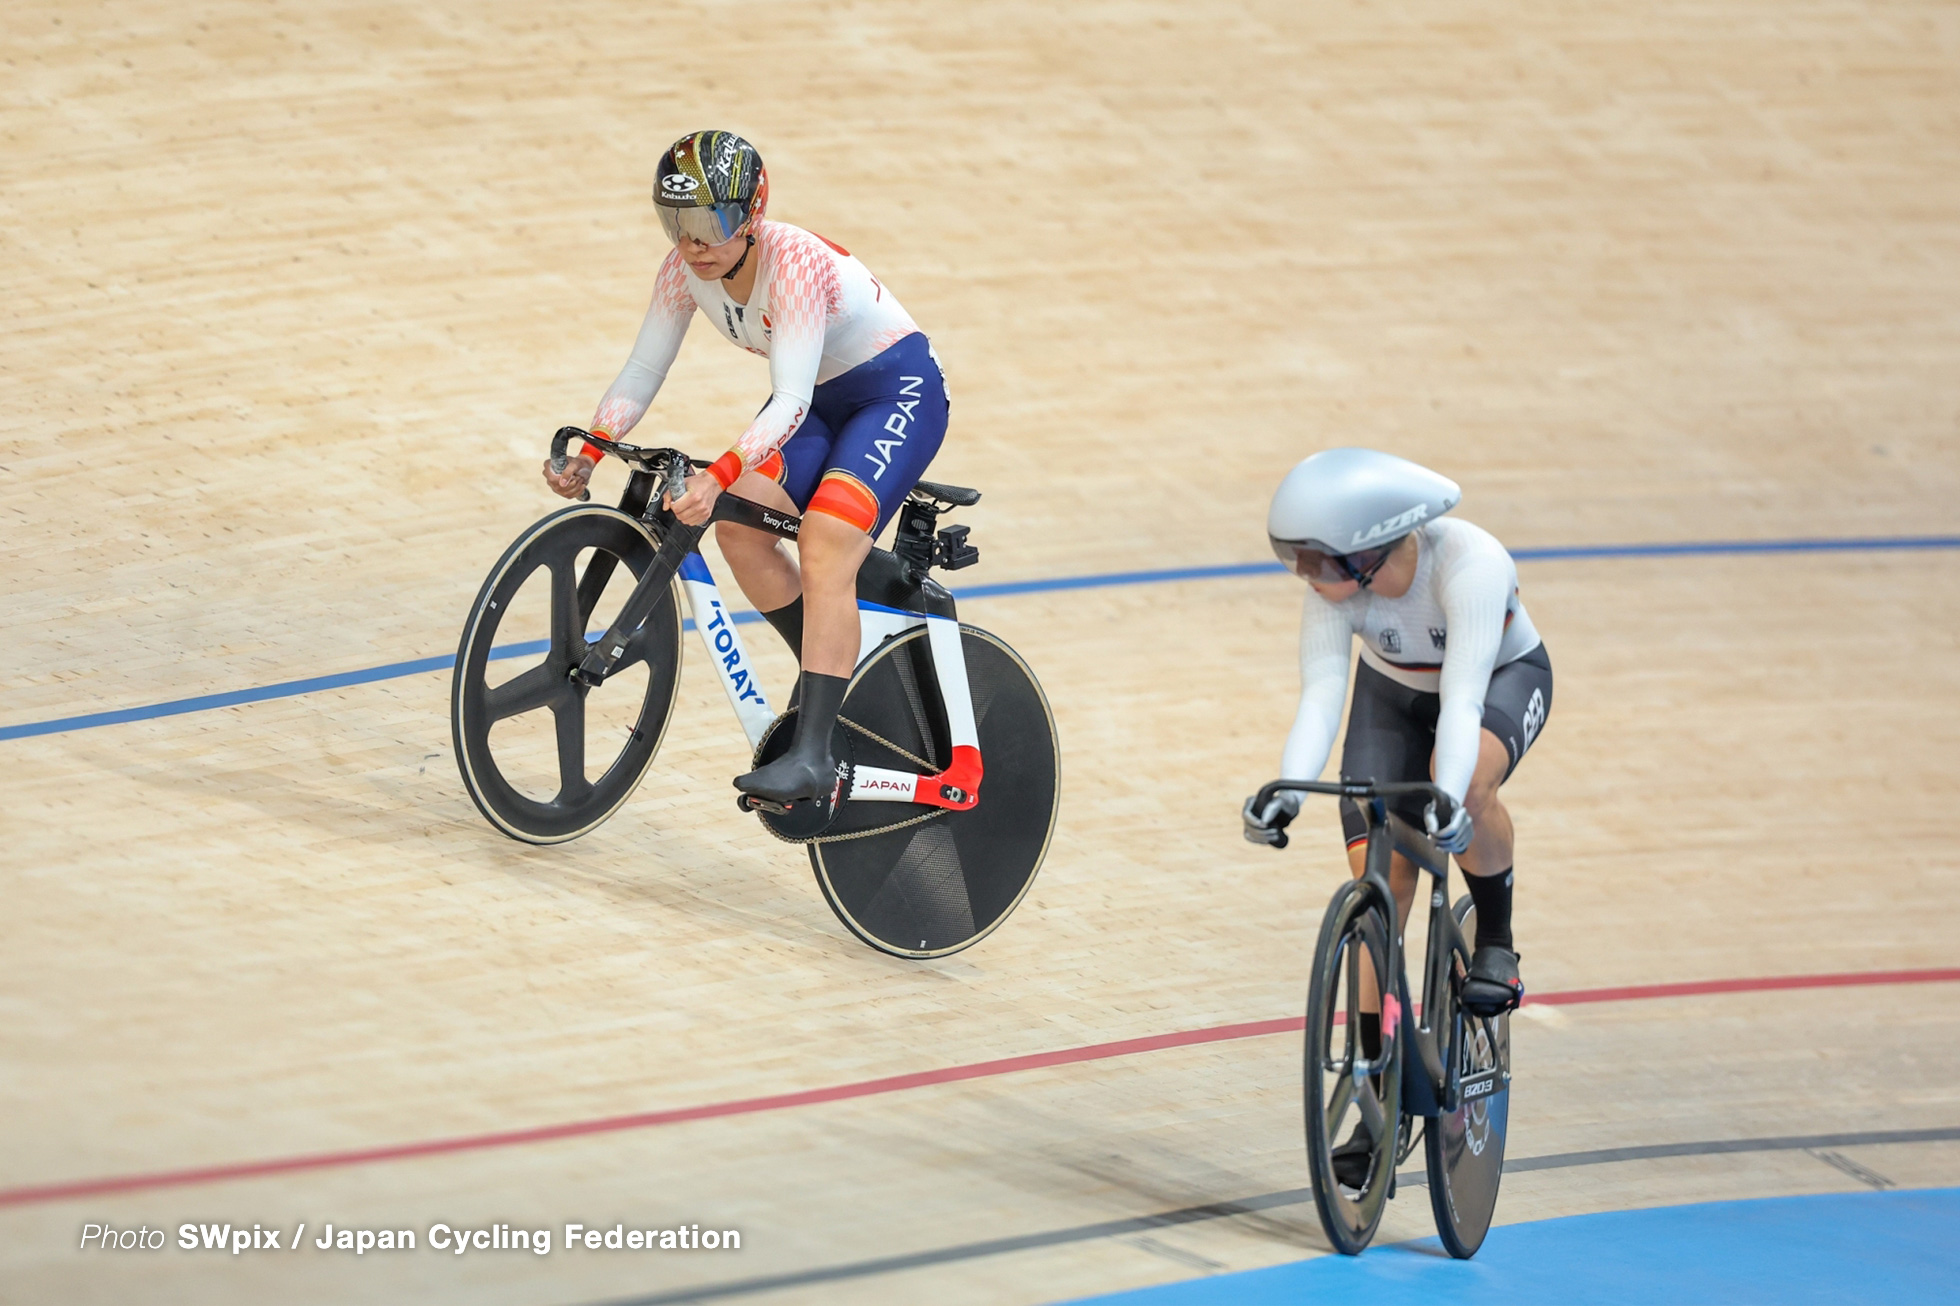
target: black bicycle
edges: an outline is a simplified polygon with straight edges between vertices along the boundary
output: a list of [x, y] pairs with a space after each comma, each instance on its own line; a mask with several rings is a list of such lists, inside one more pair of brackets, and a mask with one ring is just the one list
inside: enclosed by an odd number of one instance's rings
[[[1467, 894], [1448, 909], [1448, 857], [1429, 836], [1387, 810], [1388, 800], [1409, 794], [1429, 798], [1427, 823], [1448, 822], [1454, 804], [1446, 793], [1429, 783], [1334, 783], [1276, 780], [1261, 788], [1253, 809], [1263, 811], [1275, 793], [1288, 790], [1345, 797], [1360, 805], [1368, 823], [1364, 873], [1337, 890], [1327, 910], [1314, 953], [1306, 1020], [1304, 1064], [1305, 1130], [1314, 1197], [1321, 1222], [1335, 1250], [1353, 1256], [1368, 1246], [1395, 1186], [1395, 1167], [1413, 1151], [1418, 1119], [1424, 1140], [1429, 1195], [1441, 1241], [1454, 1258], [1469, 1258], [1479, 1249], [1492, 1220], [1501, 1177], [1508, 1117], [1510, 1070], [1508, 1013], [1486, 1018], [1463, 1009], [1458, 998], [1470, 964], [1475, 908]], [[1432, 876], [1421, 1007], [1410, 1002], [1396, 903], [1389, 882], [1390, 857], [1397, 851]], [[1358, 1123], [1371, 1143], [1360, 1183], [1344, 1183], [1335, 1164], [1342, 1137]], [[1381, 1053], [1371, 1061], [1363, 1052], [1359, 1030], [1364, 1004], [1377, 1007], [1381, 1017]]]
[[[979, 491], [921, 481], [899, 511], [893, 550], [873, 548], [857, 576], [862, 646], [831, 741], [839, 769], [838, 801], [776, 808], [745, 795], [737, 801], [783, 840], [805, 845], [825, 899], [848, 929], [875, 948], [904, 957], [935, 957], [969, 946], [998, 926], [1024, 897], [1048, 849], [1059, 804], [1059, 752], [1049, 703], [1025, 662], [997, 636], [959, 622], [953, 596], [928, 575], [933, 567], [956, 571], [979, 560], [963, 526], [938, 528], [939, 514], [979, 502]], [[589, 440], [633, 469], [617, 509], [587, 502], [556, 511], [523, 532], [491, 570], [466, 621], [453, 677], [452, 728], [459, 770], [473, 802], [496, 829], [525, 842], [550, 845], [585, 835], [621, 808], [649, 770], [665, 736], [677, 695], [683, 640], [680, 595], [760, 766], [789, 747], [796, 709], [774, 713], [698, 545], [709, 524], [686, 526], [660, 501], [702, 463], [674, 449], [634, 447], [567, 426], [551, 442], [553, 466], [562, 471], [570, 440]], [[724, 492], [712, 515], [795, 540], [801, 519]], [[615, 613], [601, 632], [590, 633], [603, 612]]]

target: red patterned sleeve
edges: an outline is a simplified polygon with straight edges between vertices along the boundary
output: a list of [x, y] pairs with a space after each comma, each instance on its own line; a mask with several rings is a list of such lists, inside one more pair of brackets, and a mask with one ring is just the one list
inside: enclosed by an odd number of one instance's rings
[[[600, 402], [591, 423], [591, 431], [616, 439], [629, 433], [646, 412], [667, 376], [696, 308], [685, 281], [687, 273], [677, 251], [670, 252], [658, 271], [651, 303], [626, 364]], [[584, 451], [596, 460], [600, 451], [588, 444]]]

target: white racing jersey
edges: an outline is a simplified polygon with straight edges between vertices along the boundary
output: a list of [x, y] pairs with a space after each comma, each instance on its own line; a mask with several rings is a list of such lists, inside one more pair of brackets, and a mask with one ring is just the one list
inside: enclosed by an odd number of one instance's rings
[[1302, 619], [1300, 650], [1303, 695], [1283, 753], [1282, 774], [1294, 778], [1318, 778], [1330, 755], [1346, 696], [1352, 637], [1362, 638], [1361, 661], [1407, 688], [1441, 695], [1434, 756], [1436, 785], [1461, 802], [1477, 765], [1485, 694], [1493, 671], [1532, 651], [1541, 641], [1519, 598], [1515, 562], [1493, 535], [1466, 521], [1444, 517], [1417, 529], [1418, 559], [1413, 581], [1403, 597], [1389, 598], [1365, 588], [1340, 603], [1330, 603], [1309, 587]]
[[697, 309], [730, 341], [770, 360], [771, 397], [732, 448], [745, 469], [754, 467], [787, 440], [808, 416], [815, 386], [861, 365], [918, 329], [905, 310], [856, 257], [819, 236], [784, 222], [762, 221], [755, 231], [756, 280], [747, 304], [738, 304], [727, 294], [725, 281], [697, 279], [675, 249], [659, 267], [651, 304], [625, 366], [599, 404], [590, 429], [613, 439], [623, 437], [642, 418], [660, 389]]

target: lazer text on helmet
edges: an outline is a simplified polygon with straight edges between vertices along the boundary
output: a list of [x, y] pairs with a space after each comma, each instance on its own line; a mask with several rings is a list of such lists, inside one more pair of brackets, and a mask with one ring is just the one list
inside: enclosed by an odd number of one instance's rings
[[1428, 516], [1428, 504], [1420, 504], [1404, 512], [1376, 524], [1364, 532], [1357, 532], [1347, 546], [1348, 553], [1363, 548], [1371, 542], [1388, 535], [1404, 533]]

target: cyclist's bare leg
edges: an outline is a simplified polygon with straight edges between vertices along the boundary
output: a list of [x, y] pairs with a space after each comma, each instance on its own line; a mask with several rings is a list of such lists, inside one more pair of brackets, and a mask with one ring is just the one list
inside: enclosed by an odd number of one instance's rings
[[[785, 541], [771, 533], [725, 521], [716, 524], [716, 538], [742, 592], [760, 612], [773, 612], [795, 601], [802, 593], [797, 562], [790, 554]], [[741, 475], [729, 489], [732, 493], [791, 515], [798, 511], [787, 492], [773, 480], [752, 472]]]
[[1479, 756], [1465, 802], [1473, 822], [1474, 832], [1471, 846], [1456, 858], [1459, 867], [1466, 875], [1483, 876], [1500, 875], [1512, 869], [1514, 836], [1512, 821], [1498, 793], [1509, 763], [1507, 750], [1499, 738], [1487, 729], [1481, 732]]
[[1472, 845], [1456, 857], [1478, 911], [1470, 973], [1461, 992], [1464, 1006], [1477, 1014], [1492, 1015], [1516, 1005], [1524, 994], [1511, 927], [1514, 842], [1513, 824], [1498, 792], [1510, 760], [1500, 738], [1486, 730], [1481, 734], [1479, 758], [1464, 803], [1474, 823]]
[[802, 590], [805, 601], [803, 665], [806, 672], [847, 678], [854, 671], [861, 638], [857, 601], [857, 574], [872, 546], [872, 538], [859, 527], [822, 511], [804, 516], [799, 538]]
[[[805, 603], [802, 667], [818, 674], [848, 677], [854, 671], [861, 638], [856, 597], [856, 576], [872, 545], [871, 537], [858, 527], [821, 511], [804, 515], [794, 560], [775, 535], [726, 521], [716, 524], [717, 539], [743, 593], [762, 612], [772, 612], [803, 596]], [[787, 493], [774, 480], [747, 472], [730, 487], [733, 493], [794, 515], [797, 510]]]

